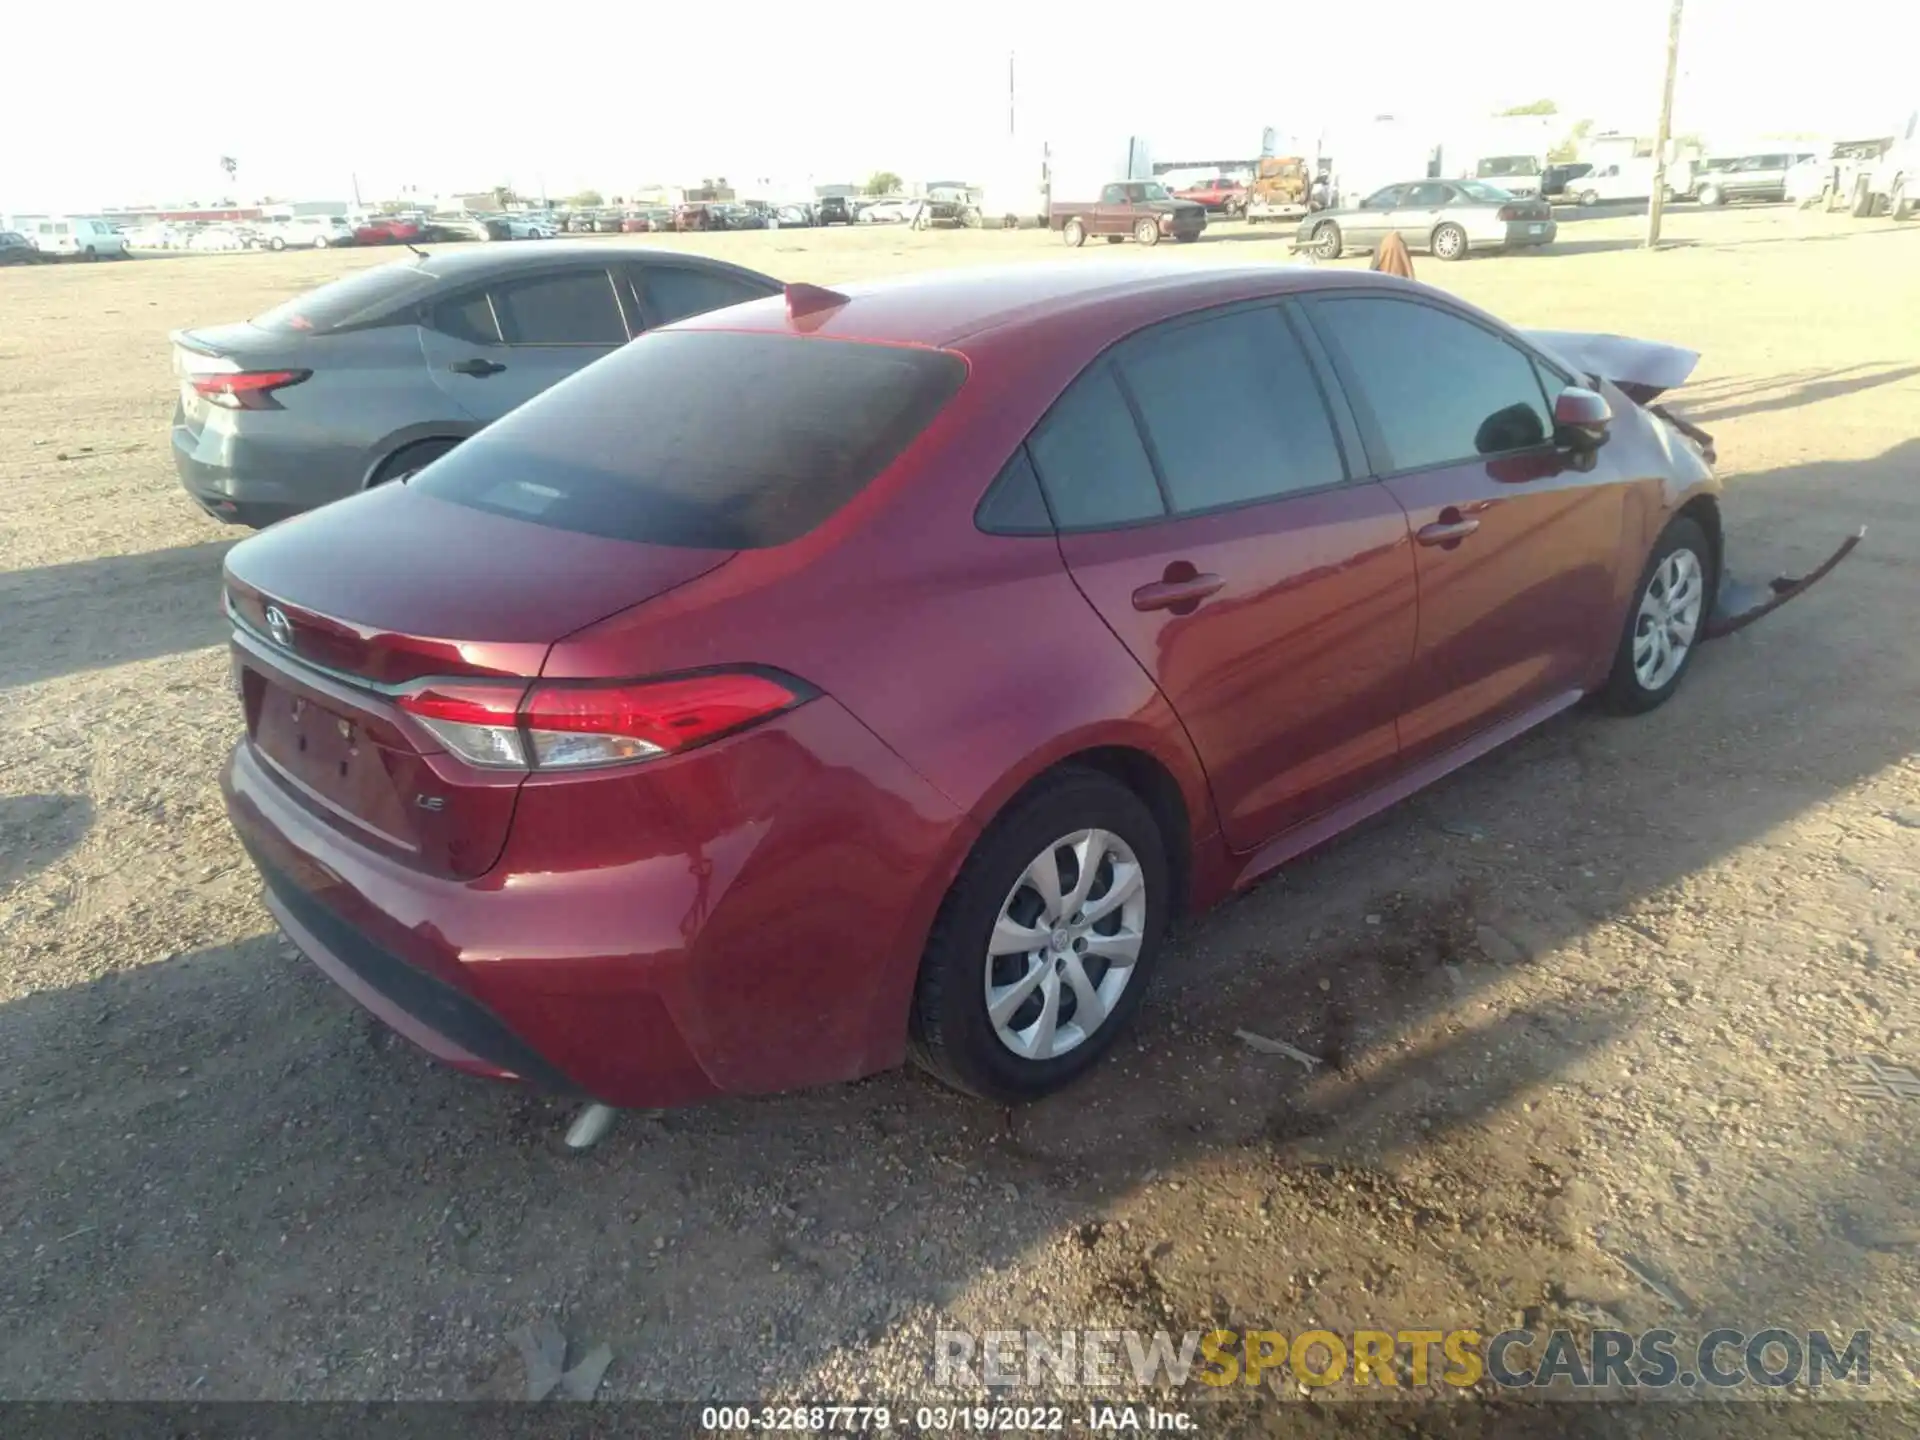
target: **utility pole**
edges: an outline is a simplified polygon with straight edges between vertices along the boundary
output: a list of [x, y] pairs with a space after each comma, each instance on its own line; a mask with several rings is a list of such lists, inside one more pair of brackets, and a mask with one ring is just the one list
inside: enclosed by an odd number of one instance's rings
[[1669, 148], [1671, 136], [1673, 102], [1677, 76], [1679, 49], [1684, 0], [1672, 0], [1670, 13], [1663, 97], [1657, 133], [1655, 158], [1656, 162], [1649, 209], [1646, 248], [1658, 247], [1665, 199]]
[[1015, 56], [1011, 51], [1009, 55], [1008, 74], [1009, 83], [1008, 98], [1009, 133], [1010, 139], [1016, 135], [1016, 125], [1015, 121], [1016, 107], [1015, 64]]

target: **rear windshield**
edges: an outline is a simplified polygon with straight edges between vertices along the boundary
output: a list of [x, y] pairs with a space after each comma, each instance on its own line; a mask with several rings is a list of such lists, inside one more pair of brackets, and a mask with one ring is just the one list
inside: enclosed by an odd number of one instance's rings
[[660, 545], [751, 550], [784, 544], [814, 529], [857, 495], [924, 429], [965, 379], [965, 363], [949, 352], [783, 335], [666, 330], [642, 337], [500, 420], [419, 474], [409, 484], [443, 499], [565, 530]]
[[376, 315], [412, 296], [422, 295], [435, 284], [435, 277], [420, 268], [418, 262], [399, 262], [366, 270], [320, 287], [272, 309], [252, 320], [253, 326], [269, 330], [319, 333], [339, 329]]

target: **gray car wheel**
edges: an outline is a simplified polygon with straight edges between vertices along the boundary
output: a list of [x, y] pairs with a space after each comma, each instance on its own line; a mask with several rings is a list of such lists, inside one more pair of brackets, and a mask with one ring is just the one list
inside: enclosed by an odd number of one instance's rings
[[1339, 226], [1331, 221], [1319, 223], [1311, 233], [1311, 251], [1317, 258], [1330, 261], [1339, 259], [1344, 248]]
[[1468, 253], [1468, 243], [1466, 233], [1457, 225], [1448, 222], [1436, 228], [1432, 234], [1429, 247], [1436, 258], [1449, 262], [1460, 260]]

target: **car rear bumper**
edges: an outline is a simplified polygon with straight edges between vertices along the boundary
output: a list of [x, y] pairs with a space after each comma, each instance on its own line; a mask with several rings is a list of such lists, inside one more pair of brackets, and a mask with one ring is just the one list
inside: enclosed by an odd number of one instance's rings
[[1507, 223], [1501, 233], [1483, 238], [1476, 237], [1470, 242], [1474, 248], [1525, 248], [1551, 244], [1557, 236], [1557, 222], [1550, 219], [1543, 221], [1520, 221]]
[[[360, 476], [356, 474], [325, 475], [325, 463], [292, 463], [240, 434], [211, 422], [197, 432], [186, 424], [177, 404], [171, 434], [173, 458], [183, 489], [209, 516], [228, 523], [260, 528], [357, 491]], [[276, 469], [287, 471], [285, 479], [275, 473]]]
[[973, 835], [970, 822], [834, 702], [824, 696], [757, 729], [683, 756], [616, 774], [527, 782], [500, 862], [471, 882], [433, 876], [359, 842], [294, 796], [244, 740], [222, 772], [228, 815], [265, 879], [269, 908], [298, 947], [365, 1008], [444, 1063], [471, 1073], [627, 1106], [662, 1106], [846, 1080], [897, 1064], [904, 1056], [906, 1016], [920, 950], [941, 896]]

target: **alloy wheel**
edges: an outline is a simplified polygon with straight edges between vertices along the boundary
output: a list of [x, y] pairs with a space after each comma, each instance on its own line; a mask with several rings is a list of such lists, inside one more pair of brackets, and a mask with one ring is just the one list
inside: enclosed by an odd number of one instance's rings
[[1642, 595], [1635, 624], [1632, 653], [1635, 676], [1642, 687], [1649, 692], [1661, 690], [1678, 673], [1696, 639], [1704, 601], [1704, 569], [1693, 550], [1676, 548], [1656, 569]]
[[1145, 937], [1147, 898], [1144, 872], [1134, 852], [1120, 836], [1102, 828], [1063, 835], [1030, 861], [1002, 904], [985, 956], [984, 996], [989, 1020], [1000, 1043], [1022, 1060], [1045, 1061], [1073, 1051], [1093, 1036], [1108, 1019], [1132, 979]]

